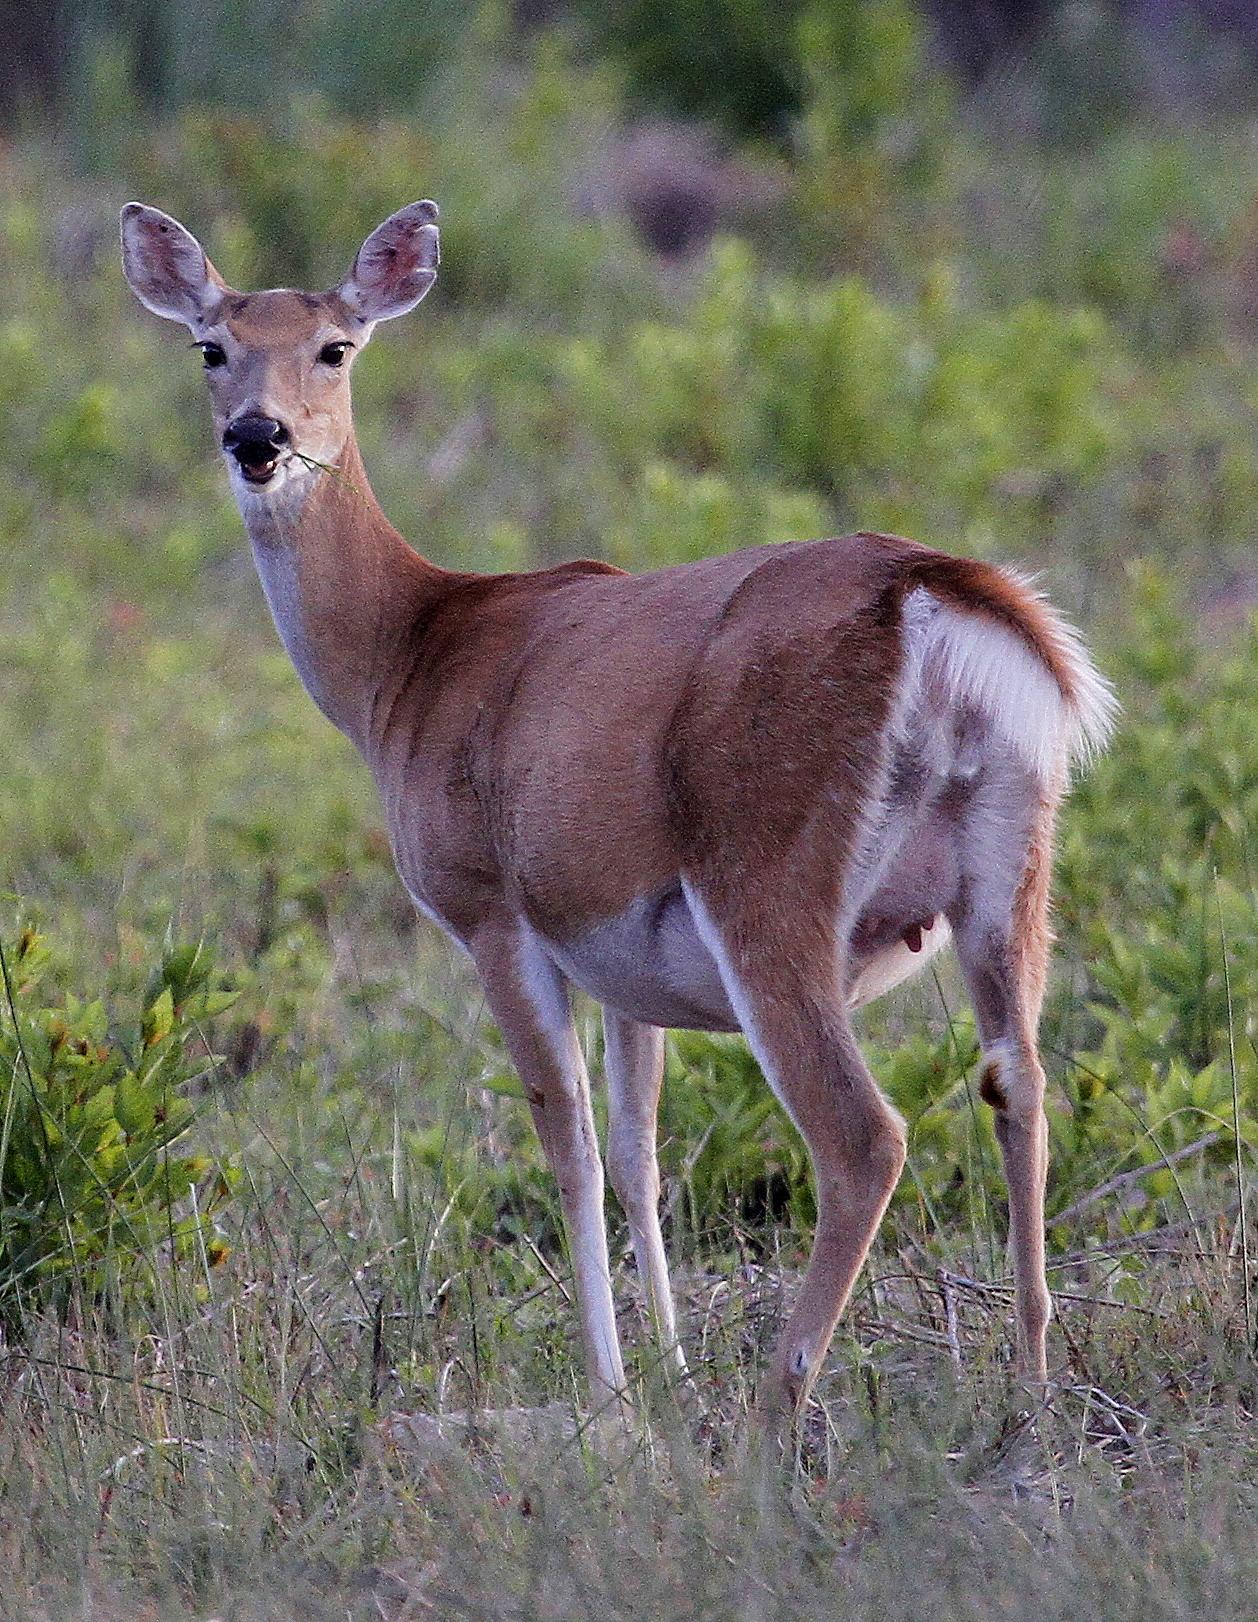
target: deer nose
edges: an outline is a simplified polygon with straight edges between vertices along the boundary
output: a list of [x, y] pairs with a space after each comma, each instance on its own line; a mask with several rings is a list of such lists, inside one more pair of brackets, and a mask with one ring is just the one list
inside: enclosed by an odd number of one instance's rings
[[290, 434], [283, 423], [268, 416], [249, 414], [234, 419], [223, 433], [223, 449], [233, 455], [242, 466], [263, 464], [274, 461], [278, 453], [289, 442]]

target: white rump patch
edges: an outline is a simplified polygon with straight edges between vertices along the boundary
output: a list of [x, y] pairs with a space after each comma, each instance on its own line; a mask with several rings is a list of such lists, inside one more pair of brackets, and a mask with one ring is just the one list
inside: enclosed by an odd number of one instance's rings
[[1022, 637], [981, 608], [961, 610], [935, 599], [924, 586], [910, 593], [904, 607], [909, 695], [922, 682], [941, 682], [953, 700], [976, 707], [1042, 782], [1052, 781], [1073, 761], [1085, 761], [1102, 748], [1111, 730], [1117, 706], [1113, 691], [1092, 663], [1076, 631], [1040, 600], [1056, 653], [1068, 670], [1070, 690], [1065, 693], [1048, 667]]

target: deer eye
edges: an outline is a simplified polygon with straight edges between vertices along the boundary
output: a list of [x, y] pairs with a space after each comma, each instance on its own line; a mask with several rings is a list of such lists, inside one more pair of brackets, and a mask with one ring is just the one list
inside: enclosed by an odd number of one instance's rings
[[206, 369], [214, 369], [225, 365], [227, 357], [223, 348], [219, 343], [208, 341], [198, 345]]
[[334, 368], [342, 365], [346, 354], [350, 346], [343, 342], [332, 342], [323, 346], [319, 353], [318, 360], [323, 364]]

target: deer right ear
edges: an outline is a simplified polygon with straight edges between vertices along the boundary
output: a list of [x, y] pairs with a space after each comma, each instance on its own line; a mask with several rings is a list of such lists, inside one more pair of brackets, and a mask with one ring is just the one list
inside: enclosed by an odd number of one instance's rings
[[423, 200], [399, 210], [374, 230], [360, 248], [349, 274], [336, 290], [343, 302], [363, 321], [371, 323], [406, 313], [422, 299], [436, 280], [439, 257], [438, 207], [433, 201]]
[[124, 272], [135, 295], [150, 310], [166, 319], [181, 321], [195, 331], [211, 308], [217, 304], [226, 286], [196, 239], [174, 218], [156, 209], [132, 201], [121, 210], [122, 257]]

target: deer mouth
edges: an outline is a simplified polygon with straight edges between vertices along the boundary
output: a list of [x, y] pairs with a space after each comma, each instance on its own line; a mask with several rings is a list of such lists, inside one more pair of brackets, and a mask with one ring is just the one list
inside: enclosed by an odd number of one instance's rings
[[276, 450], [268, 450], [265, 454], [243, 455], [236, 451], [236, 462], [242, 477], [246, 483], [256, 487], [264, 486], [270, 482], [277, 470], [281, 456]]
[[261, 464], [240, 464], [241, 473], [246, 482], [255, 486], [263, 486], [270, 482], [278, 466], [278, 459], [271, 459]]

